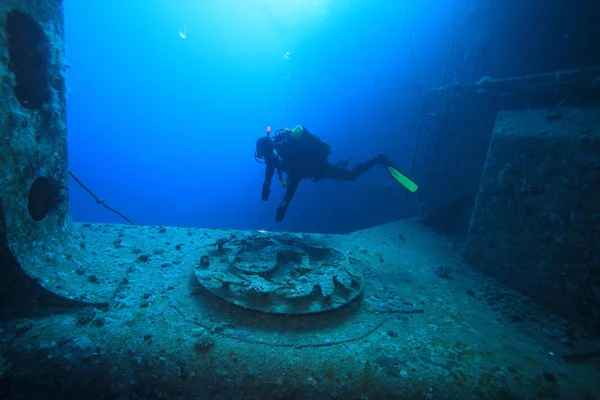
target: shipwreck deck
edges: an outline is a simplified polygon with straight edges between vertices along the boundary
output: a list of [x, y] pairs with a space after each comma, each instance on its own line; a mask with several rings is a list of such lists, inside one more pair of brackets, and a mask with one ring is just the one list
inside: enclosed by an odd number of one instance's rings
[[462, 242], [439, 236], [413, 220], [406, 220], [347, 235], [292, 234], [299, 240], [316, 241], [360, 262], [363, 294], [339, 309], [303, 316], [272, 315], [235, 306], [203, 289], [193, 273], [202, 255], [216, 250], [220, 237], [226, 251], [231, 238], [280, 235], [284, 233], [99, 224], [74, 224], [90, 258], [75, 271], [65, 272], [94, 284], [116, 287], [106, 308], [52, 308], [11, 319], [0, 327], [0, 398], [32, 398], [43, 392], [46, 398], [78, 398], [284, 399], [485, 398], [595, 398], [600, 395], [600, 367], [588, 358], [581, 363], [565, 363], [562, 355], [592, 350], [592, 338], [509, 289], [465, 265], [461, 259]]

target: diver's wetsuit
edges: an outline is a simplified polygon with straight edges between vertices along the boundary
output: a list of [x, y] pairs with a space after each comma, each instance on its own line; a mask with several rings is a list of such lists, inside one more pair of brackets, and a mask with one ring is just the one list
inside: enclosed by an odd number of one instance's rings
[[[329, 163], [327, 159], [330, 152], [329, 146], [310, 133], [306, 128], [302, 127], [303, 131], [302, 136], [298, 139], [294, 138], [288, 130], [278, 131], [277, 135], [272, 139], [268, 137], [262, 138], [257, 141], [256, 157], [265, 159], [266, 169], [262, 192], [262, 200], [266, 202], [269, 198], [271, 182], [276, 169], [280, 179], [287, 185], [285, 194], [276, 214], [276, 221], [281, 222], [284, 218], [287, 209], [302, 179], [308, 178], [314, 181], [325, 179], [332, 179], [346, 181], [353, 181], [374, 166], [379, 165], [386, 167], [393, 166], [386, 154], [380, 154], [365, 162], [361, 163], [350, 169]], [[283, 173], [287, 174], [287, 180], [283, 180]]]

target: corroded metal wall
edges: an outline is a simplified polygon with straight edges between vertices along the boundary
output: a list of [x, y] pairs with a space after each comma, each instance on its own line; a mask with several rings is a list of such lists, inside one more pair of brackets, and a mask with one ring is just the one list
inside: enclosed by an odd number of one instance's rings
[[56, 0], [0, 0], [0, 7], [0, 157], [0, 203], [2, 210], [2, 240], [8, 244], [6, 248], [21, 266], [28, 276], [50, 291], [70, 299], [97, 302], [106, 300], [111, 290], [109, 285], [102, 287], [86, 280], [73, 272], [90, 257], [72, 232], [68, 204], [67, 130], [66, 125], [66, 89], [63, 32], [63, 20], [62, 1]]
[[600, 107], [538, 110], [505, 111], [498, 114], [474, 211], [472, 215], [466, 254], [471, 263], [484, 271], [503, 279], [541, 303], [600, 332], [600, 204]]

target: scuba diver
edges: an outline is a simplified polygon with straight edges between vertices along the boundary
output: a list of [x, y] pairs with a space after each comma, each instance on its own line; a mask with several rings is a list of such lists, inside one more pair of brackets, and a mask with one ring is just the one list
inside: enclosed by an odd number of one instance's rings
[[256, 143], [255, 160], [266, 164], [265, 176], [262, 189], [262, 200], [266, 202], [269, 198], [272, 179], [275, 172], [286, 191], [282, 201], [276, 212], [276, 221], [281, 222], [284, 218], [288, 207], [301, 181], [306, 178], [315, 182], [324, 179], [332, 179], [344, 181], [353, 181], [374, 166], [380, 165], [386, 168], [392, 177], [413, 193], [419, 187], [395, 168], [386, 154], [382, 153], [365, 162], [358, 164], [353, 169], [348, 169], [348, 160], [342, 160], [336, 164], [329, 163], [328, 158], [331, 152], [331, 147], [303, 126], [299, 125], [291, 129], [279, 129], [272, 138], [270, 134], [270, 127], [267, 127], [267, 136], [258, 139]]

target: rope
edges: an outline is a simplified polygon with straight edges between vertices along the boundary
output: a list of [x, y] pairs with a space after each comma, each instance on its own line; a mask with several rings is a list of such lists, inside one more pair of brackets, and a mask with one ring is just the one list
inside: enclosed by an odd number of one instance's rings
[[96, 203], [101, 205], [110, 211], [118, 215], [132, 225], [136, 225], [122, 213], [107, 205], [104, 200], [103, 200], [98, 197], [86, 186], [70, 171], [68, 171], [69, 174], [81, 188], [82, 188], [91, 196], [95, 199]]

